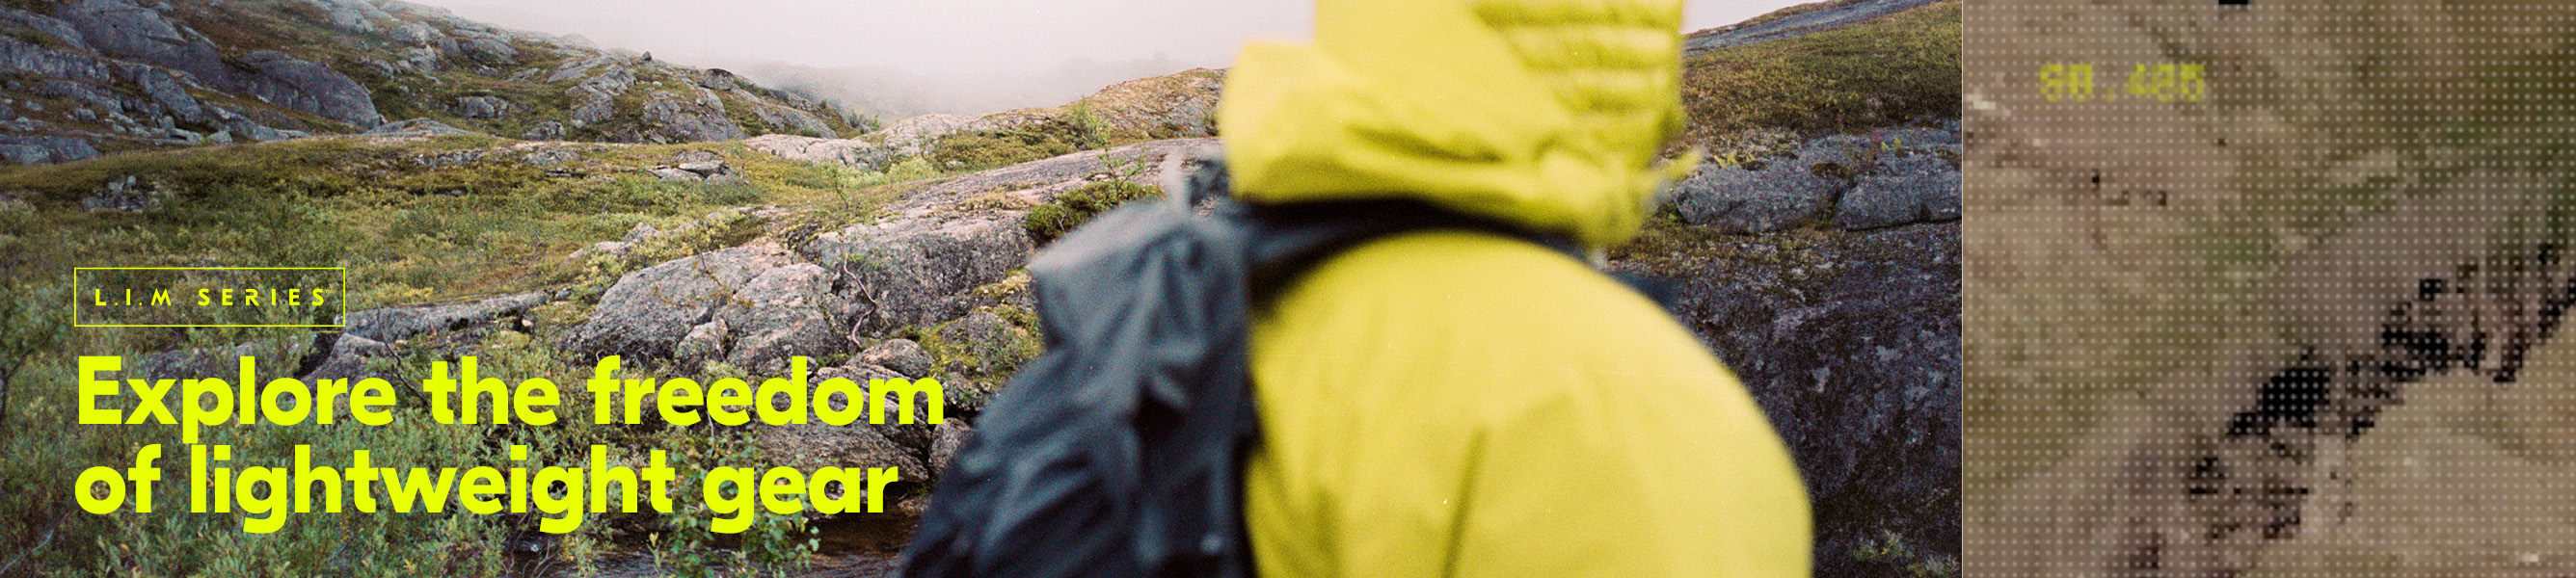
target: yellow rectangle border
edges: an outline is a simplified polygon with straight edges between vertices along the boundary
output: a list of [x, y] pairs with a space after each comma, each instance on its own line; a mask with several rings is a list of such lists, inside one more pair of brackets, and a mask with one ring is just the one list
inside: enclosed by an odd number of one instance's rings
[[[75, 267], [72, 282], [72, 296], [75, 300], [72, 313], [74, 327], [118, 328], [344, 328], [347, 311], [347, 267]], [[89, 270], [309, 270], [336, 270], [340, 272], [340, 282], [339, 317], [344, 323], [331, 325], [236, 325], [214, 324], [162, 325], [82, 325], [78, 318], [78, 294], [80, 272]]]

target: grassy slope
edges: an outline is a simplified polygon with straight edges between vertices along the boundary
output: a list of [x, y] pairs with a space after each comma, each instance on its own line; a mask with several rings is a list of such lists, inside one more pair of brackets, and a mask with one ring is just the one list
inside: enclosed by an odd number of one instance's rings
[[[45, 573], [253, 576], [305, 575], [304, 569], [345, 564], [354, 572], [499, 574], [506, 568], [573, 561], [618, 539], [642, 539], [641, 531], [704, 525], [704, 512], [600, 517], [538, 559], [504, 553], [532, 527], [530, 518], [449, 514], [296, 515], [283, 532], [243, 534], [234, 516], [172, 512], [183, 497], [164, 495], [160, 515], [95, 516], [77, 512], [59, 473], [127, 459], [141, 445], [175, 443], [173, 427], [75, 425], [74, 355], [125, 355], [131, 365], [154, 351], [253, 342], [277, 344], [262, 359], [291, 364], [310, 335], [296, 330], [71, 330], [31, 336], [26, 329], [60, 323], [66, 270], [73, 266], [280, 265], [349, 267], [351, 309], [564, 287], [589, 297], [630, 268], [749, 240], [775, 228], [819, 229], [872, 214], [876, 192], [835, 187], [835, 174], [820, 166], [778, 160], [729, 142], [676, 145], [561, 145], [583, 159], [554, 167], [590, 176], [550, 177], [498, 138], [463, 136], [403, 140], [348, 137], [118, 155], [74, 163], [0, 170], [0, 275], [0, 344], [29, 354], [0, 371], [16, 370], [0, 430], [0, 493], [27, 498], [0, 501], [0, 550], [44, 549], [19, 570]], [[543, 458], [570, 463], [592, 442], [621, 448], [618, 459], [639, 459], [636, 448], [670, 448], [683, 468], [768, 462], [722, 431], [591, 426], [579, 418], [553, 428], [438, 425], [407, 402], [396, 427], [224, 428], [214, 442], [240, 446], [250, 465], [277, 465], [292, 444], [314, 444], [318, 463], [345, 467], [347, 449], [375, 449], [377, 463], [429, 466], [503, 462], [496, 448], [531, 444]], [[544, 344], [580, 317], [584, 298], [543, 308], [532, 332], [467, 336], [491, 373], [567, 379], [572, 359]], [[715, 551], [704, 531], [676, 532], [662, 542], [678, 568], [705, 566], [742, 552], [753, 563], [794, 559], [804, 536], [775, 521]], [[688, 151], [715, 151], [757, 184], [742, 187], [664, 183], [636, 171]], [[78, 203], [111, 180], [130, 175], [175, 189], [160, 211], [86, 213]], [[567, 259], [569, 251], [620, 235], [639, 222], [670, 230], [689, 222], [709, 225], [639, 246], [635, 260]], [[698, 216], [720, 208], [765, 204], [806, 207], [784, 223]], [[386, 369], [415, 384], [442, 355], [433, 345], [413, 344]], [[421, 160], [480, 151], [485, 160], [424, 169]]]
[[1684, 141], [1720, 151], [1734, 147], [1745, 131], [1770, 127], [1798, 131], [1851, 131], [1883, 126], [1922, 115], [1955, 117], [1959, 114], [1961, 17], [1959, 0], [1949, 0], [1839, 29], [1758, 44], [1718, 49], [1689, 57], [1684, 64], [1684, 102], [1690, 118]]
[[[1891, 125], [1924, 115], [1957, 118], [1959, 111], [1960, 1], [1949, 0], [1833, 30], [1753, 45], [1716, 49], [1686, 58], [1684, 66], [1684, 104], [1689, 117], [1680, 145], [1705, 147], [1723, 158], [1759, 158], [1796, 145], [1798, 135], [1863, 130]], [[1634, 242], [1610, 250], [1609, 257], [1670, 273], [1698, 270], [1713, 261], [1749, 263], [1751, 267], [1793, 264], [1826, 233], [1809, 230], [1766, 237], [1776, 250], [1745, 253], [1733, 237], [1690, 226], [1675, 215], [1666, 212], [1651, 219]], [[1828, 2], [1790, 7], [1747, 22], [1756, 22], [1819, 9]]]

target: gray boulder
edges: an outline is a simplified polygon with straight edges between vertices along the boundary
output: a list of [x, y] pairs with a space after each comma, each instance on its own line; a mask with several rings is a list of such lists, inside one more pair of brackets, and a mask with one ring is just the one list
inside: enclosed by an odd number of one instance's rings
[[[571, 125], [577, 127], [600, 123], [612, 119], [616, 111], [615, 97], [626, 92], [636, 80], [633, 70], [627, 67], [593, 59], [556, 73], [557, 81], [579, 78], [582, 73], [591, 75], [566, 91], [572, 105]], [[606, 69], [592, 74], [592, 71], [602, 66]]]
[[564, 124], [556, 121], [543, 121], [531, 127], [520, 136], [521, 140], [544, 141], [557, 141], [564, 140], [568, 133]]
[[374, 374], [366, 370], [370, 359], [394, 356], [398, 351], [394, 346], [358, 335], [325, 333], [317, 335], [317, 343], [328, 343], [329, 352], [324, 361], [303, 377], [309, 380], [343, 379], [358, 380], [369, 378], [382, 378], [392, 380], [394, 376]]
[[113, 79], [114, 65], [112, 61], [62, 49], [32, 43], [12, 35], [0, 35], [0, 67], [42, 76], [93, 82], [105, 82]]
[[472, 119], [493, 119], [507, 116], [515, 107], [510, 101], [501, 98], [489, 96], [460, 97], [455, 108], [460, 117]]
[[930, 377], [933, 361], [925, 349], [916, 342], [905, 339], [890, 339], [869, 347], [856, 358], [862, 362], [884, 367], [910, 378]]
[[513, 66], [517, 64], [518, 50], [506, 42], [493, 38], [479, 38], [459, 43], [463, 54], [483, 64], [495, 66]]
[[222, 61], [221, 55], [212, 44], [154, 10], [123, 0], [81, 0], [57, 6], [55, 16], [79, 31], [88, 44], [103, 54], [134, 59], [146, 63], [189, 72], [208, 82], [238, 74]]
[[935, 474], [944, 474], [948, 465], [974, 435], [974, 428], [964, 419], [952, 418], [936, 426], [935, 437], [929, 453], [929, 465], [935, 469]]
[[1881, 173], [1867, 177], [1842, 198], [1835, 217], [1836, 225], [1846, 230], [1862, 230], [1923, 222], [1958, 219], [1961, 179], [1960, 172], [1946, 163], [1929, 155], [1909, 154], [1880, 164]]
[[817, 163], [835, 163], [852, 166], [860, 170], [882, 170], [893, 161], [894, 155], [887, 147], [861, 138], [831, 139], [794, 135], [771, 134], [748, 138], [744, 144], [753, 150], [789, 160]]
[[699, 86], [712, 90], [721, 91], [731, 91], [736, 89], [739, 85], [736, 75], [727, 70], [719, 69], [711, 69], [704, 72], [698, 80]]
[[571, 112], [571, 125], [578, 127], [604, 122], [613, 117], [615, 104], [612, 96], [599, 94], [576, 88], [573, 91], [573, 108]]
[[654, 176], [663, 181], [684, 182], [700, 182], [705, 180], [705, 175], [674, 167], [653, 167], [646, 169], [646, 173]]
[[259, 71], [261, 75], [242, 80], [244, 90], [279, 105], [319, 115], [360, 127], [372, 127], [383, 123], [384, 119], [375, 107], [371, 93], [341, 72], [278, 52], [262, 50], [243, 55], [238, 61]]
[[41, 80], [30, 88], [31, 92], [41, 95], [57, 97], [85, 104], [89, 107], [100, 111], [115, 112], [125, 108], [123, 95], [97, 86], [65, 79], [54, 78]]
[[730, 167], [724, 162], [720, 160], [707, 160], [682, 163], [677, 168], [704, 176], [712, 176], [731, 172]]
[[[865, 420], [839, 426], [824, 424], [817, 418], [809, 417], [809, 424], [776, 426], [753, 422], [758, 436], [756, 443], [776, 464], [806, 472], [825, 467], [856, 469], [894, 467], [901, 481], [917, 483], [929, 481], [930, 473], [920, 453], [894, 442]], [[852, 492], [865, 491], [862, 486], [847, 489]]]
[[782, 250], [762, 245], [723, 249], [675, 260], [625, 274], [602, 295], [597, 308], [588, 320], [568, 333], [564, 346], [592, 359], [613, 355], [624, 355], [631, 364], [669, 357], [676, 343], [695, 327], [714, 318], [717, 310], [738, 290], [765, 271], [795, 263], [794, 257]]
[[62, 136], [20, 135], [0, 135], [0, 159], [14, 164], [25, 165], [47, 164], [77, 161], [100, 156], [101, 152], [88, 142], [77, 138]]
[[753, 101], [748, 104], [755, 116], [763, 122], [777, 129], [795, 131], [806, 135], [829, 139], [838, 138], [838, 134], [821, 118], [804, 111], [766, 103]]
[[123, 0], [82, 0], [58, 6], [55, 16], [79, 32], [91, 47], [103, 54], [186, 72], [201, 82], [225, 91], [251, 95], [285, 107], [315, 114], [361, 127], [370, 127], [384, 122], [367, 91], [347, 76], [323, 66], [270, 50], [251, 52], [229, 62], [206, 37], [175, 22], [158, 11]]
[[919, 156], [927, 153], [928, 144], [940, 138], [970, 128], [977, 119], [963, 116], [940, 114], [931, 114], [902, 118], [874, 134], [881, 138], [884, 146], [891, 150], [894, 156]]
[[1864, 140], [1848, 136], [1831, 136], [1808, 142], [1788, 158], [1765, 160], [1758, 171], [1739, 166], [1706, 168], [1677, 186], [1673, 203], [1688, 222], [1731, 234], [1761, 233], [1789, 229], [1816, 216], [1854, 183], [1850, 177], [1866, 167], [1854, 166], [1857, 160], [1850, 153], [1868, 146]]
[[109, 211], [126, 212], [139, 212], [161, 209], [165, 200], [173, 195], [172, 188], [159, 180], [148, 180], [132, 175], [127, 175], [108, 182], [99, 193], [83, 198], [81, 204], [86, 211], [93, 212]]
[[[76, 28], [60, 19], [15, 8], [0, 8], [0, 21], [6, 21], [18, 28], [26, 29], [43, 35], [39, 43], [56, 45], [61, 51], [69, 53], [96, 52]], [[12, 34], [11, 39], [20, 39]]]
[[391, 307], [348, 312], [342, 319], [342, 333], [388, 343], [412, 338], [426, 333], [458, 331], [473, 327], [488, 325], [503, 318], [523, 317], [528, 310], [552, 301], [551, 294], [544, 292], [529, 292], [458, 304]]
[[434, 47], [416, 46], [401, 49], [400, 58], [395, 64], [416, 73], [425, 74], [438, 72], [445, 69], [444, 54]]
[[703, 366], [705, 362], [725, 359], [726, 338], [730, 332], [730, 327], [722, 316], [692, 328], [676, 345], [672, 355], [675, 366], [683, 370], [692, 370]]
[[855, 316], [856, 334], [881, 334], [905, 326], [926, 326], [966, 315], [973, 289], [996, 282], [1026, 264], [1033, 247], [1016, 215], [973, 216], [927, 214], [853, 226], [821, 234], [799, 248], [809, 259], [842, 275], [841, 288], [851, 302], [863, 304]]
[[537, 166], [553, 166], [576, 161], [580, 159], [580, 155], [573, 151], [561, 149], [541, 149], [527, 154], [521, 157], [521, 163]]
[[457, 128], [436, 120], [427, 118], [419, 118], [376, 126], [361, 134], [381, 136], [405, 136], [428, 137], [450, 135], [479, 134], [473, 132]]
[[[785, 465], [807, 471], [821, 467], [900, 467], [899, 478], [910, 483], [931, 480], [932, 472], [924, 461], [937, 427], [929, 424], [898, 424], [897, 414], [888, 416], [888, 424], [870, 424], [863, 413], [859, 420], [846, 426], [823, 425], [819, 417], [809, 416], [810, 425], [770, 427], [760, 443], [773, 457], [785, 457]], [[820, 382], [831, 379], [849, 379], [863, 387], [871, 380], [900, 377], [885, 369], [866, 365], [821, 368], [810, 378], [809, 387], [819, 387]], [[855, 405], [863, 412], [865, 400], [836, 395], [809, 400], [809, 408], [848, 411]]]
[[210, 123], [216, 118], [210, 107], [205, 106], [188, 92], [188, 83], [163, 69], [130, 64], [118, 67], [120, 74], [142, 91], [146, 96], [165, 110], [177, 121], [189, 123]]
[[233, 345], [175, 350], [151, 355], [129, 363], [124, 372], [127, 376], [137, 376], [148, 379], [193, 379], [213, 377], [230, 381], [240, 373], [241, 357], [253, 357], [256, 372], [262, 376], [295, 376], [303, 358], [314, 351], [314, 340], [298, 338], [276, 338], [242, 343]]
[[396, 29], [394, 36], [397, 41], [408, 46], [433, 48], [446, 52], [455, 52], [459, 47], [455, 40], [435, 27], [423, 22], [412, 22]]
[[373, 33], [379, 30], [378, 21], [394, 20], [393, 16], [366, 0], [307, 0], [308, 3], [325, 11], [324, 15], [333, 27], [346, 31], [361, 33]]
[[850, 306], [832, 292], [832, 276], [821, 267], [808, 263], [797, 263], [764, 271], [733, 294], [715, 316], [731, 327], [731, 348], [726, 360], [732, 365], [764, 373], [773, 372], [792, 356], [818, 357], [848, 349], [850, 345], [840, 320], [845, 318]]
[[1671, 283], [1674, 312], [1739, 376], [1791, 450], [1818, 513], [1815, 522], [1818, 576], [1857, 575], [1850, 553], [1860, 540], [1894, 530], [1930, 553], [1957, 554], [1959, 534], [1960, 334], [1960, 228], [1956, 222], [1879, 229], [1834, 235], [1788, 259], [1752, 257], [1711, 261], [1699, 271], [1661, 271]]
[[710, 104], [707, 99], [691, 100], [669, 92], [655, 90], [643, 105], [642, 114], [647, 139], [665, 143], [740, 140], [747, 136], [743, 128], [728, 117], [720, 100]]

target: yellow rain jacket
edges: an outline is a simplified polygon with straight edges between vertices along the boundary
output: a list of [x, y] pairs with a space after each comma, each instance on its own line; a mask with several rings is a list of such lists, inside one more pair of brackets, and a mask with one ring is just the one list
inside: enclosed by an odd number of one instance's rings
[[[1263, 576], [1802, 577], [1809, 571], [1809, 506], [1785, 448], [1741, 384], [1656, 304], [1567, 255], [1521, 241], [1474, 233], [1428, 232], [1381, 240], [1343, 253], [1318, 266], [1254, 320], [1252, 369], [1265, 437], [1245, 468], [1245, 517]], [[1656, 167], [1656, 151], [1678, 127], [1679, 0], [1319, 0], [1315, 45], [1248, 46], [1231, 75], [1219, 116], [1238, 197], [1256, 202], [1412, 197], [1605, 246], [1633, 237], [1670, 167]]]

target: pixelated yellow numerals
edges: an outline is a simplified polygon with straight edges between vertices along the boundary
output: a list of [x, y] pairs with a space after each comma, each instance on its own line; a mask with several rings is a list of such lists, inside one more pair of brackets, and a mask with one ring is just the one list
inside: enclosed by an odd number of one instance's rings
[[2048, 63], [2041, 65], [2039, 73], [2042, 93], [2047, 102], [2059, 102], [2071, 99], [2075, 102], [2091, 102], [2094, 93], [2093, 66], [2089, 64]]
[[[2200, 64], [2142, 64], [2134, 65], [2121, 91], [2103, 96], [2102, 101], [2116, 101], [2122, 98], [2153, 99], [2159, 102], [2202, 102], [2206, 97], [2205, 67]], [[2040, 65], [2038, 72], [2042, 96], [2049, 102], [2094, 102], [2096, 98], [2094, 65], [2089, 63], [2048, 63]]]

